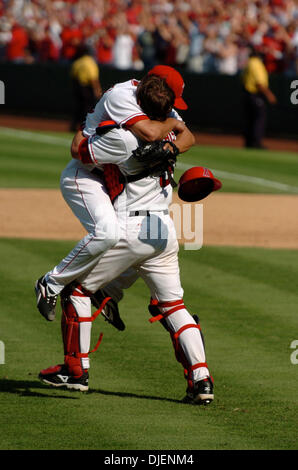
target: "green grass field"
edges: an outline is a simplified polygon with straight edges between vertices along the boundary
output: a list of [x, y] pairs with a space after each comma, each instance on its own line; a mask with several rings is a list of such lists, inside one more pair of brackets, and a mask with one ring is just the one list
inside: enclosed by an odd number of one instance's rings
[[[186, 386], [181, 366], [176, 362], [168, 335], [159, 324], [150, 324], [148, 309], [149, 292], [141, 280], [128, 290], [121, 304], [121, 312], [126, 325], [125, 332], [118, 332], [99, 317], [93, 325], [93, 344], [101, 331], [105, 334], [98, 351], [91, 355], [90, 388], [88, 393], [53, 390], [40, 383], [37, 377], [39, 370], [63, 361], [60, 327], [60, 307], [55, 322], [47, 323], [36, 310], [33, 285], [36, 278], [51, 267], [72, 248], [74, 242], [0, 239], [0, 281], [1, 285], [0, 308], [0, 339], [5, 345], [5, 364], [0, 364], [0, 449], [13, 450], [88, 450], [297, 450], [297, 389], [298, 367], [291, 362], [291, 342], [298, 339], [297, 303], [298, 251], [254, 248], [204, 247], [199, 251], [180, 251], [182, 281], [185, 292], [185, 302], [190, 311], [199, 315], [206, 342], [207, 360], [215, 382], [215, 401], [208, 407], [195, 407], [181, 403]], [[222, 171], [223, 191], [265, 192], [295, 194], [297, 184], [298, 156], [291, 153], [269, 152], [209, 147], [197, 147], [183, 157], [189, 166], [200, 164]], [[71, 135], [35, 133], [20, 133], [16, 141], [9, 132], [1, 131], [0, 187], [58, 188], [59, 175], [69, 158], [67, 144]], [[269, 182], [264, 190], [259, 179], [252, 184], [257, 168], [257, 177]]]
[[[298, 154], [291, 152], [250, 150], [235, 148], [200, 146], [195, 146], [188, 152], [178, 157], [176, 176], [177, 181], [184, 170], [192, 166], [208, 166], [223, 182], [222, 192], [281, 193], [298, 194], [298, 184], [297, 180], [298, 168]], [[0, 152], [0, 187], [41, 188], [58, 188], [60, 173], [70, 159], [69, 149], [72, 136], [71, 134], [35, 132], [23, 131], [0, 128], [1, 147]]]

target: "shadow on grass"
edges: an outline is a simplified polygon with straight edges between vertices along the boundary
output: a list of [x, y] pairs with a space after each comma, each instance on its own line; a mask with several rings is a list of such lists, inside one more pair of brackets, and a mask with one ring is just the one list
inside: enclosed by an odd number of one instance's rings
[[104, 395], [111, 396], [126, 398], [136, 398], [140, 399], [153, 400], [164, 401], [174, 403], [182, 404], [184, 403], [180, 400], [173, 399], [165, 397], [162, 397], [147, 395], [138, 394], [127, 392], [108, 391], [100, 389], [89, 389], [88, 394], [93, 394], [95, 393]]
[[[77, 391], [63, 389], [64, 392], [71, 394], [72, 396], [57, 394], [58, 389], [50, 388], [38, 381], [11, 380], [7, 379], [0, 379], [0, 393], [9, 393], [21, 396], [28, 397], [50, 398], [59, 399], [73, 399], [71, 400], [79, 399], [79, 397], [82, 392], [76, 392]], [[99, 394], [108, 396], [112, 396], [124, 398], [133, 398], [149, 400], [155, 400], [181, 404], [185, 404], [180, 400], [149, 395], [145, 395], [128, 392], [108, 391], [100, 389], [89, 389], [89, 392], [83, 392], [85, 394]], [[43, 391], [47, 391], [52, 394], [43, 393]], [[72, 395], [78, 393], [76, 397]]]
[[[31, 397], [49, 398], [60, 399], [69, 399], [74, 400], [80, 397], [52, 394], [48, 394], [37, 391], [38, 389], [42, 391], [49, 391], [50, 388], [38, 381], [26, 381], [18, 380], [0, 379], [0, 393], [10, 393], [15, 394], [20, 396]], [[54, 391], [54, 389], [51, 390]]]

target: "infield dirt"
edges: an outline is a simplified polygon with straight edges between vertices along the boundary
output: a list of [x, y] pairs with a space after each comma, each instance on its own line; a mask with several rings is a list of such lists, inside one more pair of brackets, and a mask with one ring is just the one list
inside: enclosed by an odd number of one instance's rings
[[[251, 246], [273, 248], [283, 248], [298, 249], [298, 221], [297, 214], [298, 196], [286, 195], [270, 195], [223, 193], [214, 193], [200, 203], [203, 204], [203, 245], [242, 246]], [[80, 240], [86, 233], [63, 199], [59, 190], [19, 189], [0, 189], [0, 195], [2, 203], [0, 207], [0, 218], [2, 222], [0, 228], [0, 237], [63, 240]], [[173, 203], [182, 204], [175, 192]], [[182, 236], [181, 243], [185, 241]]]
[[[214, 193], [203, 201], [203, 245], [247, 246], [298, 249], [298, 219], [297, 214], [298, 196], [286, 195], [218, 193]], [[78, 240], [86, 233], [79, 222], [71, 212], [58, 190], [14, 189], [0, 189], [1, 204], [0, 209], [1, 224], [0, 229], [0, 237], [24, 238], [62, 240]], [[70, 124], [66, 121], [19, 116], [0, 115], [0, 125], [17, 129], [31, 129], [61, 131], [67, 132]], [[243, 146], [241, 136], [200, 134], [196, 134], [196, 142], [204, 145], [227, 145], [237, 147]], [[264, 143], [268, 149], [298, 152], [298, 142], [291, 140], [265, 139]], [[175, 193], [173, 203], [182, 204]], [[192, 206], [192, 215], [195, 210]], [[181, 243], [185, 241], [182, 236]]]

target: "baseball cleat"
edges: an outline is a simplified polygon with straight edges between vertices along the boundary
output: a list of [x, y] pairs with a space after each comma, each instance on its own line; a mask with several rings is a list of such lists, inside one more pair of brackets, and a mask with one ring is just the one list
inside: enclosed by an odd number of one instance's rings
[[75, 377], [69, 373], [67, 366], [65, 364], [61, 364], [41, 371], [38, 377], [42, 382], [53, 387], [59, 388], [64, 387], [70, 390], [84, 391], [88, 391], [88, 382], [89, 376], [87, 371], [83, 372], [83, 374], [79, 377]]
[[56, 313], [55, 311], [58, 295], [52, 292], [48, 286], [43, 276], [40, 279], [36, 281], [35, 286], [35, 290], [37, 301], [37, 307], [41, 314], [47, 320], [52, 322], [55, 318]]
[[[101, 313], [104, 317], [106, 321], [107, 321], [116, 328], [121, 331], [125, 330], [125, 325], [120, 316], [120, 315], [117, 303], [111, 298], [106, 304]], [[108, 295], [101, 289], [100, 289], [90, 297], [93, 304], [96, 308], [99, 308], [101, 304]]]
[[194, 383], [194, 387], [190, 389], [190, 388], [187, 389], [187, 393], [183, 400], [184, 403], [192, 404], [197, 405], [207, 405], [211, 403], [214, 399], [213, 388], [213, 380], [209, 377]]

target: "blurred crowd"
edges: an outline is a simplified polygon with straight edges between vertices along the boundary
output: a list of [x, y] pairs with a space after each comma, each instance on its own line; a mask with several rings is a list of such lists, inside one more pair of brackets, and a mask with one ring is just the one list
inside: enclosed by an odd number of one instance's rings
[[298, 5], [296, 0], [97, 0], [0, 0], [0, 61], [11, 61], [17, 63], [27, 63], [55, 61], [70, 62], [75, 58], [79, 45], [83, 43], [87, 46], [99, 65], [106, 65], [119, 69], [132, 69], [141, 70], [160, 63], [198, 73], [211, 72], [233, 75], [242, 70], [246, 61], [250, 45], [254, 46], [262, 53], [265, 66], [270, 73], [298, 74]]

